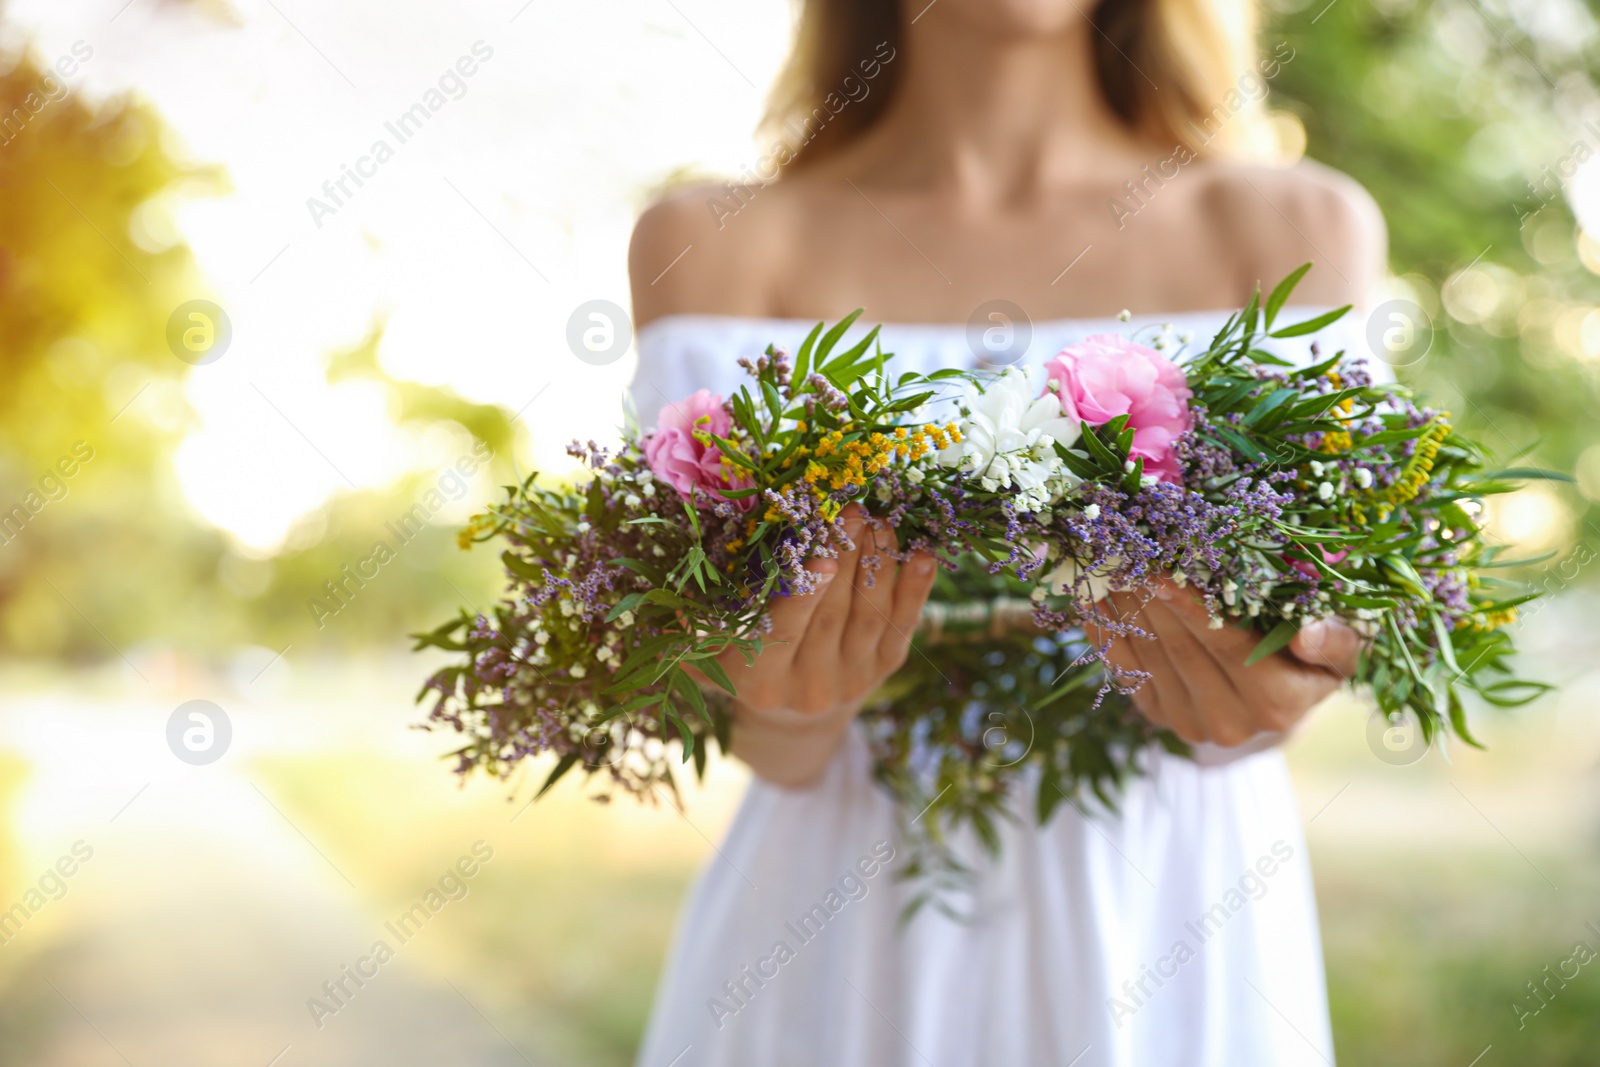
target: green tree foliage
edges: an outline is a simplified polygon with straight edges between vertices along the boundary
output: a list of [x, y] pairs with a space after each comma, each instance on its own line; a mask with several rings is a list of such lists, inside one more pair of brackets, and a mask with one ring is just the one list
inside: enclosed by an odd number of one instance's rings
[[[1584, 351], [1583, 322], [1600, 300], [1600, 280], [1581, 262], [1579, 230], [1561, 188], [1578, 161], [1600, 153], [1600, 118], [1593, 78], [1600, 66], [1592, 4], [1561, 0], [1525, 4], [1440, 0], [1279, 0], [1266, 28], [1269, 40], [1290, 40], [1297, 53], [1273, 84], [1273, 106], [1296, 113], [1307, 129], [1309, 154], [1354, 175], [1374, 194], [1389, 221], [1391, 270], [1403, 277], [1434, 322], [1434, 345], [1426, 357], [1399, 373], [1455, 412], [1457, 421], [1509, 460], [1519, 457], [1568, 472], [1600, 438], [1600, 361]], [[1580, 514], [1591, 505], [1572, 491], [1568, 497]], [[1595, 317], [1590, 345], [1600, 345], [1600, 317]], [[1600, 479], [1585, 478], [1583, 487], [1595, 493]]]
[[185, 248], [134, 239], [131, 225], [159, 195], [190, 185], [216, 187], [216, 178], [185, 169], [162, 147], [162, 121], [148, 107], [123, 97], [93, 107], [67, 88], [59, 73], [25, 56], [0, 76], [0, 356], [0, 638], [14, 651], [33, 653], [70, 649], [110, 653], [96, 627], [117, 629], [115, 619], [170, 595], [173, 581], [192, 583], [197, 578], [186, 552], [195, 539], [215, 540], [168, 517], [185, 513], [166, 459], [189, 417], [177, 385], [186, 368], [164, 345], [166, 317], [195, 287], [193, 265]]
[[[247, 643], [333, 652], [354, 643], [390, 640], [464, 599], [459, 590], [487, 587], [475, 570], [494, 566], [482, 552], [468, 558], [456, 548], [452, 531], [432, 522], [402, 545], [392, 532], [420, 503], [426, 513], [443, 471], [420, 471], [386, 490], [344, 494], [307, 519], [275, 559], [251, 559], [189, 509], [170, 463], [173, 450], [194, 421], [181, 387], [192, 368], [167, 347], [168, 318], [182, 302], [209, 296], [184, 245], [172, 241], [165, 213], [173, 200], [224, 191], [220, 174], [185, 167], [167, 150], [173, 134], [151, 108], [126, 97], [93, 106], [31, 57], [23, 56], [0, 80], [0, 207], [0, 470], [0, 646], [11, 656], [113, 659], [149, 642], [203, 655]], [[455, 425], [492, 447], [498, 481], [512, 481], [513, 427], [509, 411], [465, 401], [448, 390], [395, 381], [376, 362], [380, 329], [360, 346], [329, 357], [329, 383], [359, 376], [382, 384], [400, 426]], [[359, 583], [342, 570], [370, 558], [380, 541], [395, 553], [376, 580]], [[343, 601], [328, 598], [328, 581], [344, 590]]]

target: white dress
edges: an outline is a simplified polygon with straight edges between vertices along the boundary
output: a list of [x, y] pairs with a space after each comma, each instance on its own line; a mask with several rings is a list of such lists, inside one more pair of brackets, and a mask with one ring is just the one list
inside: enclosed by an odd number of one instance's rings
[[[1334, 1063], [1317, 917], [1296, 801], [1281, 752], [1261, 743], [1232, 752], [1203, 745], [1199, 763], [1161, 753], [1124, 791], [1119, 813], [1061, 804], [1046, 826], [1036, 826], [1030, 789], [1020, 796], [998, 862], [984, 861], [967, 918], [957, 921], [926, 907], [905, 927], [898, 920], [911, 886], [893, 876], [902, 849], [892, 800], [870, 777], [870, 756], [854, 730], [817, 785], [794, 791], [754, 780], [727, 834], [691, 892], [661, 982], [636, 1067], [1286, 1067]], [[641, 330], [633, 401], [645, 426], [662, 406], [703, 387], [726, 394], [741, 384], [737, 357], [759, 355], [772, 342], [796, 351], [812, 322], [682, 315], [655, 320]], [[881, 334], [894, 371], [978, 366], [963, 324], [887, 325]], [[1225, 315], [1202, 313], [1122, 322], [1079, 320], [1035, 324], [1024, 361], [1040, 362], [1085, 335], [1169, 322], [1205, 343]], [[1321, 336], [1325, 356], [1350, 343], [1351, 329], [1342, 321]], [[1306, 359], [1310, 338], [1276, 344], [1286, 358]]]

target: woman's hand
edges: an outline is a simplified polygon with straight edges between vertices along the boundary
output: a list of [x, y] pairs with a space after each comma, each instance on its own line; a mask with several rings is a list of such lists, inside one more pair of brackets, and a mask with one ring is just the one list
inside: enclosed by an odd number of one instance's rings
[[1210, 630], [1207, 611], [1193, 593], [1164, 581], [1153, 598], [1141, 609], [1133, 596], [1113, 594], [1113, 604], [1125, 612], [1138, 610], [1133, 622], [1156, 636], [1155, 641], [1139, 638], [1119, 639], [1113, 644], [1111, 658], [1117, 666], [1151, 674], [1134, 695], [1134, 704], [1152, 723], [1169, 728], [1190, 743], [1209, 742], [1229, 747], [1240, 745], [1264, 732], [1287, 732], [1355, 671], [1362, 641], [1354, 631], [1337, 620], [1308, 624], [1285, 650], [1246, 668], [1243, 663], [1260, 639], [1256, 632], [1232, 625]]
[[[835, 559], [815, 558], [807, 567], [821, 578], [817, 591], [775, 601], [771, 608], [772, 631], [752, 665], [735, 649], [718, 658], [736, 687], [734, 749], [762, 778], [787, 786], [806, 785], [822, 771], [866, 696], [905, 663], [912, 635], [934, 579], [935, 560], [921, 553], [902, 565], [887, 555], [897, 547], [892, 531], [874, 531], [866, 525], [861, 509], [853, 504], [844, 511], [845, 529], [855, 547]], [[876, 555], [878, 567], [870, 580], [862, 559]]]

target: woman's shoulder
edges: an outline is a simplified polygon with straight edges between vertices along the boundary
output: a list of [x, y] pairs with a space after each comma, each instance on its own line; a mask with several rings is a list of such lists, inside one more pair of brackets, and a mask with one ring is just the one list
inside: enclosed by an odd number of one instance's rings
[[638, 324], [669, 314], [694, 313], [762, 316], [773, 306], [771, 298], [777, 264], [788, 246], [794, 212], [787, 183], [744, 185], [730, 182], [720, 185], [706, 183], [686, 186], [660, 197], [638, 217], [630, 243], [629, 266], [635, 317]]
[[1227, 256], [1249, 284], [1270, 285], [1309, 260], [1317, 265], [1302, 283], [1295, 297], [1299, 303], [1338, 304], [1362, 301], [1382, 277], [1387, 262], [1387, 232], [1381, 212], [1371, 195], [1355, 179], [1321, 163], [1305, 160], [1287, 167], [1229, 162], [1209, 162], [1199, 167], [1196, 192], [1220, 253]]

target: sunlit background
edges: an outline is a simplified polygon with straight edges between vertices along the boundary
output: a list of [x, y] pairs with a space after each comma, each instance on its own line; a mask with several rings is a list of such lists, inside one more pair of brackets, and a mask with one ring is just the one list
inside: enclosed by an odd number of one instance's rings
[[[694, 175], [734, 176], [765, 152], [752, 133], [791, 30], [784, 0], [517, 0], [456, 4], [289, 0], [9, 0], [0, 9], [0, 514], [24, 513], [0, 538], [0, 910], [27, 900], [31, 917], [0, 946], [0, 1063], [68, 1067], [108, 1064], [627, 1064], [680, 900], [736, 803], [744, 772], [723, 764], [680, 812], [599, 808], [572, 783], [530, 808], [534, 781], [456, 784], [438, 758], [449, 739], [409, 729], [426, 662], [409, 654], [403, 634], [496, 594], [493, 554], [455, 549], [454, 527], [517, 473], [568, 470], [563, 445], [614, 428], [634, 356], [594, 367], [567, 347], [568, 317], [591, 299], [628, 306], [624, 251], [634, 217], [655, 191]], [[1494, 535], [1542, 561], [1522, 575], [1555, 595], [1519, 623], [1530, 671], [1564, 688], [1518, 714], [1479, 712], [1487, 753], [1455, 748], [1403, 766], [1378, 759], [1359, 700], [1327, 707], [1290, 750], [1317, 871], [1339, 1055], [1352, 1064], [1594, 1064], [1600, 1043], [1600, 962], [1536, 998], [1532, 988], [1584, 943], [1600, 953], [1600, 629], [1593, 579], [1600, 469], [1600, 4], [1563, 0], [1279, 0], [1262, 35], [1295, 48], [1268, 101], [1283, 139], [1365, 181], [1391, 226], [1391, 293], [1425, 309], [1435, 336], [1426, 358], [1399, 370], [1508, 461], [1573, 472], [1576, 483], [1525, 490], [1491, 509]], [[476, 844], [493, 853], [454, 900], [320, 1027], [306, 1006]], [[175, 759], [166, 731], [175, 707], [212, 700], [232, 724], [225, 755], [202, 767]], [[195, 299], [223, 309], [232, 337], [216, 360], [193, 366], [169, 342], [169, 319]], [[429, 523], [344, 604], [324, 593], [418, 504]], [[403, 144], [387, 129], [432, 90], [444, 101]], [[469, 483], [448, 473], [477, 440], [495, 452]], [[393, 157], [361, 164], [383, 138]]]

